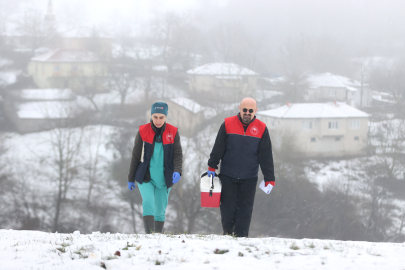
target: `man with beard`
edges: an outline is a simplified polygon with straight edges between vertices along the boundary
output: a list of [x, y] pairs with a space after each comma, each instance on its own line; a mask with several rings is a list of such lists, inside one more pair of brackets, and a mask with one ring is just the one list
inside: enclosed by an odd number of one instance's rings
[[239, 109], [240, 111], [238, 115], [226, 118], [217, 135], [216, 140], [208, 161], [208, 176], [214, 175], [220, 161], [221, 165], [219, 177], [222, 185], [221, 200], [220, 208], [223, 231], [224, 235], [234, 235], [237, 237], [248, 237], [249, 230], [252, 214], [258, 176], [259, 164], [264, 176], [265, 186], [271, 185], [275, 186], [275, 181], [271, 142], [268, 130], [265, 123], [257, 119], [255, 115], [258, 109], [254, 98], [244, 98], [240, 104]]

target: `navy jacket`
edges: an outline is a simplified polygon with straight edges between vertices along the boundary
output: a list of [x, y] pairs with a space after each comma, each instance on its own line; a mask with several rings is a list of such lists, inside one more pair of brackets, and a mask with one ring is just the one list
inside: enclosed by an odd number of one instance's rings
[[249, 125], [243, 125], [239, 115], [226, 118], [219, 131], [208, 162], [208, 166], [218, 170], [218, 165], [221, 160], [220, 173], [230, 177], [241, 179], [246, 179], [253, 178], [258, 176], [259, 164], [263, 173], [265, 181], [275, 181], [274, 170], [271, 141], [266, 125], [255, 117]]
[[[149, 171], [150, 161], [153, 154], [155, 139], [155, 129], [152, 123], [151, 123], [140, 126], [136, 137], [132, 154], [130, 169], [128, 177], [128, 182], [132, 182], [136, 181], [141, 184], [150, 181], [150, 173]], [[176, 127], [167, 123], [166, 122], [162, 128], [162, 140], [164, 152], [164, 172], [167, 188], [173, 186], [172, 179], [173, 172], [177, 172], [182, 173], [182, 151], [179, 134]]]

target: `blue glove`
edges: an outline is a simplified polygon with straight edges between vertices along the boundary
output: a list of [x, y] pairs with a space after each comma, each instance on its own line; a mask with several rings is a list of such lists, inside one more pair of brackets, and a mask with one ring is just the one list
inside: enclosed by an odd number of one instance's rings
[[215, 177], [215, 171], [212, 171], [208, 170], [207, 172], [207, 176], [210, 177], [211, 177], [212, 174], [212, 177]]
[[129, 190], [136, 189], [136, 187], [135, 182], [128, 182], [128, 188]]
[[176, 172], [174, 172], [172, 178], [173, 179], [172, 183], [174, 183], [174, 184], [178, 182], [179, 181], [181, 176], [180, 177], [180, 173]]

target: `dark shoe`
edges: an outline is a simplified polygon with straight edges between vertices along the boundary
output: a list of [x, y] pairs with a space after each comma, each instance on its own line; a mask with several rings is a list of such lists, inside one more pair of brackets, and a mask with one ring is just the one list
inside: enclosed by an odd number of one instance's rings
[[164, 220], [163, 222], [159, 221], [155, 221], [154, 226], [155, 224], [155, 232], [157, 233], [161, 233], [163, 232]]
[[145, 231], [146, 234], [150, 234], [155, 231], [154, 222], [154, 216], [143, 216], [144, 225]]

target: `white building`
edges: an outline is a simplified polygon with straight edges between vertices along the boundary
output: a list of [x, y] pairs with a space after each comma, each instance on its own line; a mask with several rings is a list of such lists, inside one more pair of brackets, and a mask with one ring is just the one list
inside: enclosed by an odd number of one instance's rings
[[304, 100], [307, 101], [323, 102], [328, 101], [341, 101], [356, 107], [370, 107], [372, 102], [372, 92], [367, 84], [363, 85], [363, 90], [360, 82], [352, 80], [346, 77], [329, 73], [323, 73], [321, 74], [313, 75], [307, 78], [308, 87], [304, 93]]
[[368, 119], [369, 115], [359, 110], [344, 103], [301, 103], [299, 104], [289, 104], [275, 109], [264, 111], [259, 111], [256, 116], [267, 125], [275, 147], [280, 146], [283, 139], [289, 138], [297, 152], [302, 153], [307, 156], [345, 156], [362, 155], [366, 154], [366, 149], [368, 137]]

